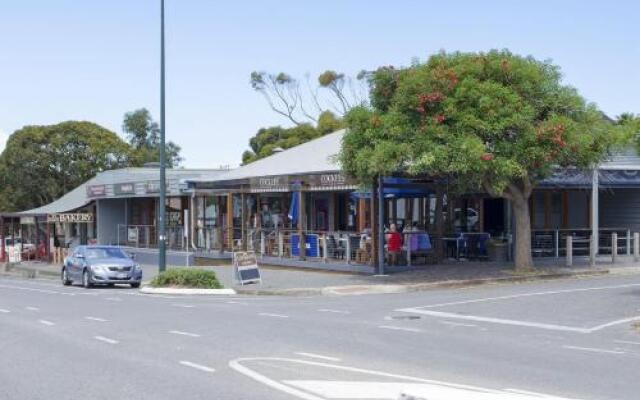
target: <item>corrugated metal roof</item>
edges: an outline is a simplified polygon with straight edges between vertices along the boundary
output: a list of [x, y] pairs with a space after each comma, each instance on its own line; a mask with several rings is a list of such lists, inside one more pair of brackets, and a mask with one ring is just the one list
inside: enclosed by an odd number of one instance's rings
[[[259, 160], [217, 176], [214, 180], [219, 181], [237, 180], [258, 177], [284, 175], [306, 174], [340, 170], [339, 164], [335, 158], [340, 150], [344, 129], [323, 136]], [[187, 179], [193, 182], [205, 182], [209, 179]]]
[[[121, 169], [105, 171], [98, 174], [93, 178], [72, 190], [53, 202], [37, 208], [16, 213], [14, 215], [51, 214], [67, 212], [83, 207], [95, 199], [87, 196], [87, 187], [94, 185], [110, 185], [119, 183], [123, 183], [145, 181], [159, 181], [159, 169], [153, 168], [124, 168]], [[166, 175], [168, 194], [177, 194], [178, 189], [178, 185], [181, 180], [194, 179], [205, 179], [212, 180], [228, 170], [210, 169], [166, 169]]]

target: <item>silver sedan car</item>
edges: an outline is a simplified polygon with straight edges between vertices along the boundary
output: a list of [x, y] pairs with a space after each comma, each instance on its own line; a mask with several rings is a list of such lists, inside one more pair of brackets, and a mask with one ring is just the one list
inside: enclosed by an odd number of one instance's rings
[[133, 288], [138, 288], [142, 280], [142, 270], [138, 264], [121, 249], [115, 246], [106, 246], [92, 245], [90, 246], [78, 246], [73, 251], [65, 260], [61, 273], [62, 283], [65, 285], [70, 285], [75, 282], [81, 282], [85, 288], [89, 288], [94, 285], [99, 284], [111, 286], [115, 284], [128, 284]]

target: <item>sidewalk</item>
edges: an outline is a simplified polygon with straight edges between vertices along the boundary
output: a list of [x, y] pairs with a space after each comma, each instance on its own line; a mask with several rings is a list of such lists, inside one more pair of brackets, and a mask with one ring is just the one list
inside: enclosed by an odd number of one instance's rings
[[[384, 276], [376, 276], [350, 273], [278, 267], [260, 267], [262, 283], [242, 286], [235, 283], [232, 266], [217, 266], [195, 267], [215, 271], [221, 283], [227, 288], [234, 288], [238, 293], [256, 295], [345, 295], [387, 293], [398, 293], [423, 290], [439, 287], [453, 287], [505, 282], [516, 282], [609, 274], [621, 275], [626, 274], [640, 274], [640, 264], [633, 261], [632, 257], [620, 256], [615, 266], [611, 262], [611, 257], [599, 257], [597, 267], [588, 267], [588, 258], [575, 258], [573, 268], [562, 267], [563, 259], [538, 259], [535, 272], [527, 274], [517, 274], [511, 266], [492, 262], [446, 261], [442, 263], [408, 271], [394, 273]], [[60, 267], [36, 262], [25, 262], [11, 268], [10, 274], [42, 278], [59, 279]], [[157, 267], [152, 265], [143, 265], [144, 281], [150, 281], [157, 273]]]

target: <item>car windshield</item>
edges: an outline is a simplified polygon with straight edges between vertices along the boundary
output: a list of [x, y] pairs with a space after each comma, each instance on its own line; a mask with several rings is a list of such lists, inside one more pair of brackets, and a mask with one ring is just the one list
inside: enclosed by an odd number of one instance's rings
[[114, 258], [128, 258], [123, 251], [117, 248], [86, 248], [85, 251], [85, 257], [88, 259]]

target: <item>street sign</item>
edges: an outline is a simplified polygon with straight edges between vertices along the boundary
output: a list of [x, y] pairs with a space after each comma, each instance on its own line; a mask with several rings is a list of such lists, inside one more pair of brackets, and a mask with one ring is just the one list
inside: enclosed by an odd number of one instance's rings
[[261, 283], [261, 277], [255, 252], [233, 252], [233, 265], [236, 278], [242, 286], [243, 285], [249, 283]]

